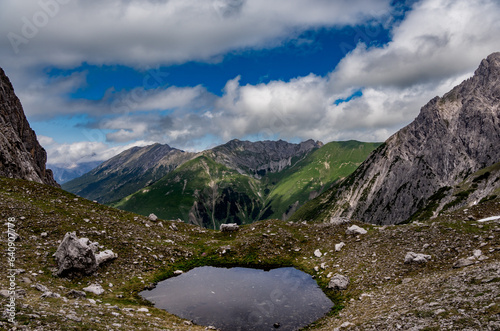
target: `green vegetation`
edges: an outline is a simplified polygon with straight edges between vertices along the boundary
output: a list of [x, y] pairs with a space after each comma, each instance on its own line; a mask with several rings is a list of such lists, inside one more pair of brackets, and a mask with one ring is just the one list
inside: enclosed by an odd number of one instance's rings
[[286, 219], [300, 206], [329, 188], [336, 182], [353, 172], [380, 143], [363, 143], [355, 141], [333, 142], [311, 152], [302, 159], [292, 160], [292, 165], [279, 172], [263, 174], [262, 178], [247, 175], [216, 162], [206, 154], [185, 163], [150, 186], [144, 188], [111, 205], [117, 208], [138, 213], [146, 216], [153, 213], [164, 219], [177, 219], [209, 228], [216, 229], [223, 223], [248, 224], [257, 221], [271, 218]]

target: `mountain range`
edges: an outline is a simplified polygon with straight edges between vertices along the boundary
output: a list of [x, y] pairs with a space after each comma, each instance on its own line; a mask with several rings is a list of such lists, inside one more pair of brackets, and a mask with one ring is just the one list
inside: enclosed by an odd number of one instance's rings
[[164, 219], [178, 219], [205, 227], [217, 227], [222, 223], [232, 222], [243, 224], [267, 218], [287, 219], [297, 208], [329, 187], [336, 181], [352, 172], [379, 143], [344, 142], [334, 142], [327, 144], [310, 140], [297, 144], [281, 141], [264, 141], [254, 142], [233, 140], [225, 144], [200, 153], [190, 153], [159, 144], [143, 147], [136, 147], [119, 154], [83, 176], [64, 184], [63, 188], [78, 195], [123, 209], [146, 215], [153, 213]]

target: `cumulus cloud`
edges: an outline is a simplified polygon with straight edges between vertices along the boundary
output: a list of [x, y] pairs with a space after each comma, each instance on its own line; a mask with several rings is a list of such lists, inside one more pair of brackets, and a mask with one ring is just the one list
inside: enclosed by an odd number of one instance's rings
[[47, 151], [48, 164], [56, 164], [68, 168], [82, 162], [103, 161], [107, 160], [120, 153], [130, 148], [137, 146], [145, 146], [155, 143], [151, 141], [136, 141], [127, 145], [111, 146], [103, 142], [97, 142], [89, 141], [70, 143], [58, 143], [54, 141], [49, 142], [44, 140], [40, 141], [42, 145]]
[[[49, 159], [70, 155], [106, 155], [108, 144], [152, 141], [163, 142], [182, 149], [201, 149], [203, 139], [219, 143], [235, 138], [303, 140], [311, 138], [325, 141], [353, 139], [369, 141], [382, 141], [415, 118], [423, 105], [436, 95], [441, 95], [471, 75], [482, 59], [492, 52], [500, 50], [500, 3], [495, 0], [422, 0], [415, 3], [402, 22], [392, 28], [390, 42], [381, 46], [370, 45], [369, 40], [360, 43], [340, 61], [330, 74], [324, 77], [312, 74], [287, 81], [272, 81], [265, 84], [241, 85], [240, 76], [228, 81], [221, 96], [212, 95], [203, 86], [139, 88], [129, 91], [109, 91], [102, 100], [75, 102], [56, 97], [43, 106], [48, 113], [54, 114], [55, 109], [76, 113], [83, 112], [95, 115], [94, 129], [103, 130], [106, 140], [92, 143], [57, 145], [49, 154]], [[356, 5], [351, 1], [292, 0], [270, 1], [217, 0], [212, 2], [190, 0], [152, 1], [142, 2], [123, 0], [121, 12], [109, 10], [118, 0], [103, 3], [92, 1], [74, 1], [67, 4], [68, 15], [62, 15], [47, 27], [47, 35], [58, 36], [65, 46], [55, 55], [70, 63], [77, 63], [85, 48], [91, 49], [91, 63], [122, 63], [139, 66], [157, 61], [172, 62], [194, 59], [209, 59], [234, 49], [268, 47], [294, 36], [294, 31], [306, 27], [337, 24], [352, 24], [371, 16], [377, 16], [386, 8], [387, 2], [361, 1]], [[78, 73], [50, 83], [49, 95], [63, 96], [80, 84], [84, 84], [85, 73]], [[96, 10], [95, 24], [85, 34], [73, 30], [67, 21], [82, 18]], [[34, 92], [40, 82], [35, 81], [25, 97], [32, 106], [44, 99]], [[21, 2], [16, 1], [17, 14], [27, 10]], [[26, 54], [36, 53], [30, 42], [25, 49]], [[52, 31], [67, 25], [70, 31]], [[50, 62], [53, 55], [39, 55]], [[140, 28], [138, 22], [151, 22]], [[89, 31], [93, 31], [95, 40], [91, 41]], [[75, 33], [74, 40], [69, 40], [68, 34]], [[76, 7], [82, 14], [73, 12]]]
[[388, 0], [341, 0], [335, 1], [313, 0], [171, 0], [167, 1], [153, 0], [110, 0], [106, 1], [72, 0], [49, 0], [31, 1], [3, 0], [1, 6], [0, 29], [7, 38], [0, 38], [0, 53], [5, 61], [11, 60], [24, 65], [31, 63], [56, 64], [60, 66], [76, 66], [85, 61], [92, 64], [113, 64], [118, 63], [136, 67], [160, 64], [179, 63], [191, 60], [207, 60], [237, 49], [272, 47], [286, 39], [292, 38], [305, 29], [326, 26], [358, 24], [364, 20], [386, 14], [390, 7]]

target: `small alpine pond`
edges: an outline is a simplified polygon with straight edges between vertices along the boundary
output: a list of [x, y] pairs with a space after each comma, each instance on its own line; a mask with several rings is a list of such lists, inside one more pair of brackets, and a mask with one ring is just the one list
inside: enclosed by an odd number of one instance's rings
[[333, 307], [333, 303], [323, 292], [311, 276], [297, 269], [290, 267], [266, 270], [236, 267], [232, 268], [205, 267], [197, 267], [179, 276], [159, 282], [154, 289], [140, 292], [141, 297], [154, 303], [155, 307], [160, 308], [185, 319], [191, 320], [198, 325], [213, 326], [223, 331], [248, 330], [296, 330], [308, 325], [322, 317]]

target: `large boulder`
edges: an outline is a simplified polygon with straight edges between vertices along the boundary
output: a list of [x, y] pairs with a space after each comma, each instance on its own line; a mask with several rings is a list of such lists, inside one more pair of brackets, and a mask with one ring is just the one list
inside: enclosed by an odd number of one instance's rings
[[95, 242], [91, 242], [88, 238], [78, 238], [75, 232], [68, 232], [65, 236], [54, 255], [58, 266], [58, 270], [54, 274], [61, 277], [69, 276], [88, 275], [96, 271], [99, 265], [106, 262], [117, 258], [117, 254], [110, 250], [105, 250], [99, 253], [99, 244]]
[[55, 273], [55, 275], [63, 277], [64, 276], [71, 276], [77, 274], [89, 275], [96, 271], [98, 264], [96, 260], [95, 254], [90, 245], [88, 245], [89, 240], [86, 238], [78, 238], [75, 232], [68, 232], [65, 236], [54, 255], [59, 269]]

